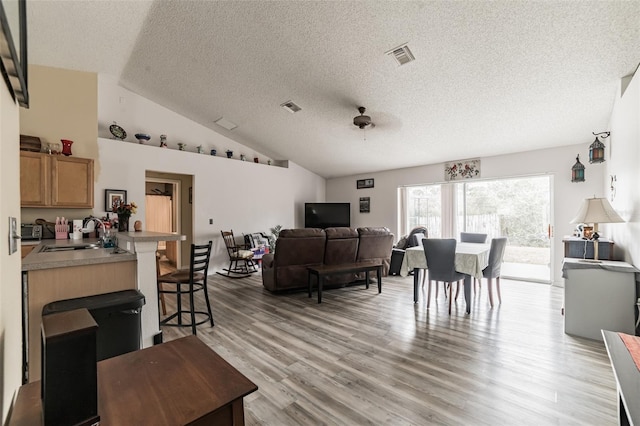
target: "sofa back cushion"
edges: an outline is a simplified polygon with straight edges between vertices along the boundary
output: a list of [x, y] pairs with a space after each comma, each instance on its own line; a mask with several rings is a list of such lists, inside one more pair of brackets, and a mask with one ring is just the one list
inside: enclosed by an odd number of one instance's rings
[[281, 231], [277, 240], [276, 245], [274, 258], [275, 276], [275, 285], [278, 290], [293, 288], [306, 288], [308, 276], [307, 266], [315, 266], [323, 264], [326, 239], [326, 235], [323, 229], [309, 228], [303, 229], [286, 229]]
[[[324, 260], [324, 265], [331, 265], [348, 263], [352, 263], [356, 261], [359, 239], [359, 235], [356, 229], [345, 227], [325, 228], [326, 236], [326, 242]], [[325, 278], [326, 285], [342, 285], [353, 281], [357, 278], [355, 273], [344, 274], [331, 276]]]
[[393, 243], [394, 236], [387, 227], [365, 227], [357, 229], [359, 236], [359, 243], [356, 261], [379, 260], [383, 263], [384, 276], [388, 274]]
[[335, 264], [352, 263], [356, 261], [358, 247], [359, 235], [356, 229], [345, 227], [325, 228], [326, 236], [326, 242], [324, 259], [324, 263], [328, 265]]

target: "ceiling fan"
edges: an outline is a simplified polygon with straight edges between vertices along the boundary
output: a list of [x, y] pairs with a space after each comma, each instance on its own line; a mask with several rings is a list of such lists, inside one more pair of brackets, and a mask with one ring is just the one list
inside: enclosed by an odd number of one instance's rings
[[358, 107], [358, 109], [360, 113], [360, 115], [353, 118], [353, 124], [363, 130], [368, 126], [375, 127], [371, 120], [371, 117], [367, 115], [364, 115], [366, 108], [362, 106]]

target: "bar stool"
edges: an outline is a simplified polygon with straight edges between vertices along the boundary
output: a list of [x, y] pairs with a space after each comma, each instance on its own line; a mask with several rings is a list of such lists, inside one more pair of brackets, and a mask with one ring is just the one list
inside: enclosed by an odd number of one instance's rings
[[[188, 270], [179, 270], [171, 273], [158, 276], [158, 293], [161, 300], [164, 294], [171, 294], [176, 295], [176, 301], [177, 311], [166, 318], [160, 321], [160, 325], [183, 327], [191, 327], [193, 336], [197, 334], [195, 327], [208, 321], [214, 326], [213, 318], [208, 294], [207, 283], [207, 275], [212, 246], [212, 240], [207, 244], [201, 245], [191, 244], [190, 267]], [[207, 308], [207, 312], [195, 310], [194, 303], [194, 294], [198, 291], [203, 291], [205, 298]], [[189, 294], [189, 309], [184, 309], [182, 303], [182, 295]], [[183, 322], [183, 314], [188, 314], [191, 322]], [[168, 284], [169, 289], [165, 289], [164, 284]], [[196, 314], [199, 318], [196, 322]]]

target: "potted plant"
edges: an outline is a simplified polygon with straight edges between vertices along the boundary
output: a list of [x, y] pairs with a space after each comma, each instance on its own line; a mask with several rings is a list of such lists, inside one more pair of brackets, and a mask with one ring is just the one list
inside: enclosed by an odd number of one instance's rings
[[280, 231], [282, 230], [282, 226], [281, 225], [277, 225], [274, 227], [270, 228], [270, 230], [272, 234], [267, 237], [268, 239], [269, 249], [271, 253], [274, 253], [277, 239], [279, 236]]

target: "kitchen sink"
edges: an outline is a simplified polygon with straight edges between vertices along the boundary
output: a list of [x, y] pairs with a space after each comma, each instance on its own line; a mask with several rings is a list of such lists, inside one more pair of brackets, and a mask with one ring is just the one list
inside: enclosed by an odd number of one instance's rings
[[55, 245], [46, 245], [39, 251], [42, 253], [49, 252], [72, 251], [77, 250], [96, 249], [100, 249], [101, 245], [97, 243], [85, 243], [81, 244], [73, 244], [61, 246]]

